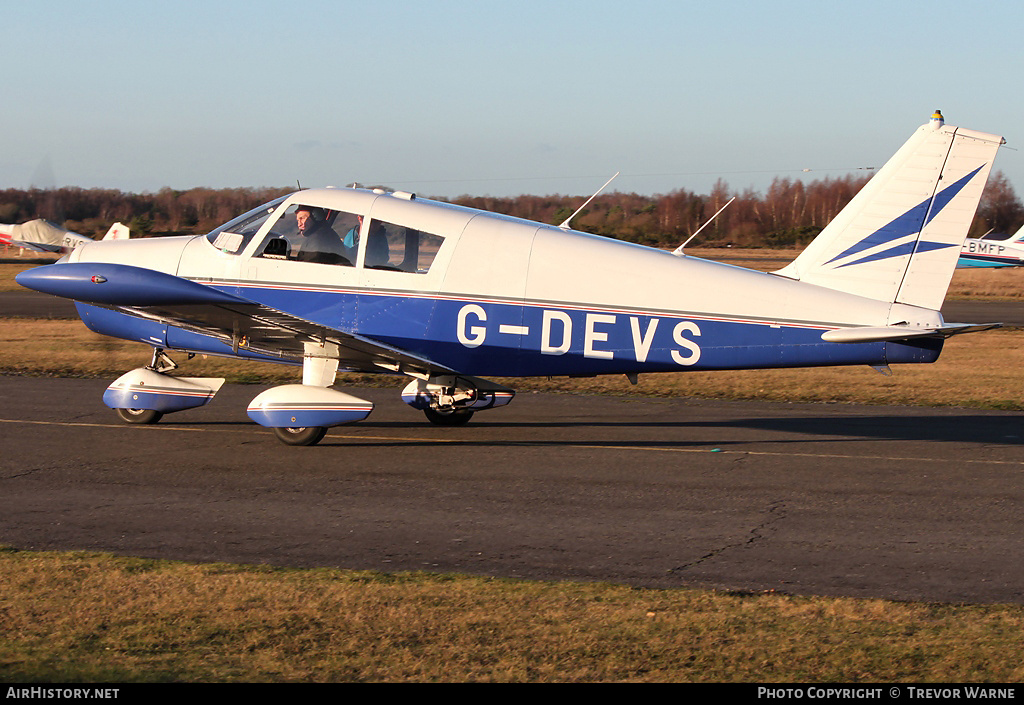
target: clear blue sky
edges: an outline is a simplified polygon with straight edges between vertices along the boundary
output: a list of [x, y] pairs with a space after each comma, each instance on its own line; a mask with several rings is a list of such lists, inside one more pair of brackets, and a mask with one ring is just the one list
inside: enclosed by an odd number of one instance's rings
[[3, 0], [3, 147], [0, 151], [0, 188], [66, 185], [152, 192], [163, 187], [310, 186], [381, 183], [427, 195], [589, 194], [619, 170], [610, 190], [663, 193], [682, 187], [705, 193], [720, 176], [733, 188], [763, 190], [775, 175], [820, 178], [880, 164], [938, 107], [949, 123], [1006, 136], [1008, 144], [995, 163], [1024, 198], [1024, 150], [1024, 47], [1024, 10], [1017, 1], [880, 1], [648, 2], [563, 1], [275, 2], [18, 2]]

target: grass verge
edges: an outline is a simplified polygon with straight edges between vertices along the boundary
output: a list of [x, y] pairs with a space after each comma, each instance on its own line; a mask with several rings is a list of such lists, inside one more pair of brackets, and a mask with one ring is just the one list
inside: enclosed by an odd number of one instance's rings
[[852, 599], [800, 598], [776, 594], [729, 594], [685, 589], [649, 590], [603, 584], [531, 582], [456, 576], [289, 569], [218, 564], [197, 565], [86, 553], [0, 552], [0, 682], [352, 682], [357, 681], [494, 682], [1019, 682], [1024, 676], [1019, 656], [1024, 606], [955, 606]]

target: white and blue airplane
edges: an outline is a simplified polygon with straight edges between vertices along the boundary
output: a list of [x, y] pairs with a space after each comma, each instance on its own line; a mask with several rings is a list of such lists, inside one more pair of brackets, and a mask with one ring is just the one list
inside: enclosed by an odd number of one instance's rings
[[[16, 224], [0, 224], [0, 245], [12, 246], [38, 253], [67, 253], [80, 246], [94, 241], [92, 238], [76, 233], [42, 219], [34, 219], [24, 223]], [[128, 227], [117, 221], [109, 229], [102, 240], [127, 239], [131, 236]]]
[[967, 238], [962, 248], [956, 268], [995, 268], [1024, 266], [1024, 226], [1014, 234], [1002, 240]]
[[259, 207], [202, 236], [86, 243], [55, 264], [24, 271], [16, 279], [22, 286], [75, 300], [83, 322], [95, 332], [151, 345], [152, 364], [130, 371], [109, 386], [102, 399], [128, 423], [152, 423], [164, 414], [207, 404], [225, 380], [175, 377], [168, 351], [210, 354], [302, 365], [302, 383], [276, 386], [253, 398], [247, 414], [291, 446], [318, 444], [327, 428], [366, 419], [374, 404], [333, 389], [338, 369], [408, 376], [402, 398], [436, 424], [463, 424], [475, 413], [509, 404], [515, 392], [484, 377], [627, 375], [654, 372], [850, 365], [869, 365], [888, 372], [888, 364], [935, 362], [946, 337], [1001, 325], [945, 323], [939, 310], [1002, 137], [932, 121], [922, 126], [806, 249], [787, 267], [772, 273], [749, 270], [558, 227], [416, 197], [410, 193], [355, 188], [302, 190]]

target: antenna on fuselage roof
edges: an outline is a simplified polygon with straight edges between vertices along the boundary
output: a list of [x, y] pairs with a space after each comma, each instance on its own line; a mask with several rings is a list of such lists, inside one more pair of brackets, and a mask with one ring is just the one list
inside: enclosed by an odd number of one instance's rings
[[577, 215], [599, 194], [618, 176], [620, 172], [617, 172], [600, 188], [570, 216], [557, 227], [563, 229], [569, 229], [569, 222]]
[[673, 255], [680, 256], [684, 255], [683, 251], [686, 245], [688, 244], [727, 207], [737, 198], [734, 196], [724, 205], [707, 221], [690, 236], [685, 242], [672, 252]]

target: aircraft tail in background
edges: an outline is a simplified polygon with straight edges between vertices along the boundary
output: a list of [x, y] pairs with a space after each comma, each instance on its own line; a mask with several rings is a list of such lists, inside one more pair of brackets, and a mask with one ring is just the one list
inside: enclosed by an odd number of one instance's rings
[[931, 121], [919, 128], [901, 148], [795, 260], [775, 274], [869, 298], [939, 311], [998, 149], [1005, 141], [999, 136], [945, 125], [938, 110]]
[[106, 241], [108, 240], [129, 239], [130, 235], [129, 227], [119, 222], [115, 222], [108, 230], [102, 240]]

